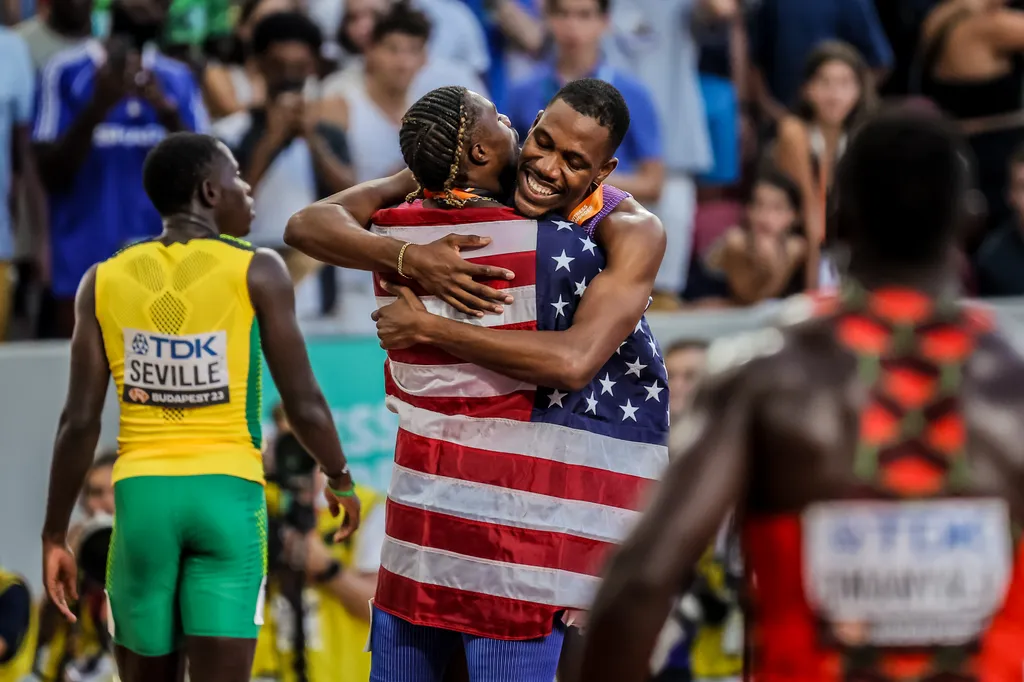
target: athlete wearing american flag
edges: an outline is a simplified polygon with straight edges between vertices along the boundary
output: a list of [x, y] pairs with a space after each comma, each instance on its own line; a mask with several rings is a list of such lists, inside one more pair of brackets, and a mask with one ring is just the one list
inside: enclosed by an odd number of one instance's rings
[[[500, 314], [471, 319], [432, 297], [418, 298], [411, 289], [387, 284], [379, 294], [395, 293], [401, 300], [380, 313], [382, 342], [390, 354], [385, 372], [389, 407], [400, 416], [400, 429], [388, 506], [388, 532], [375, 606], [411, 622], [504, 639], [527, 639], [548, 635], [556, 611], [588, 608], [604, 555], [632, 524], [643, 487], [660, 473], [668, 458], [665, 443], [668, 426], [667, 378], [658, 345], [642, 317], [594, 379], [582, 387], [545, 388], [462, 361], [444, 350], [448, 338], [462, 344], [465, 321], [484, 329], [557, 332], [569, 329], [586, 289], [606, 264], [588, 229], [564, 220], [524, 220], [506, 208], [447, 211], [412, 207], [379, 212], [373, 231], [414, 244], [432, 242], [440, 231], [471, 230], [493, 241], [471, 257], [515, 270], [514, 302]], [[415, 225], [415, 221], [447, 219], [442, 226]]]
[[[382, 343], [390, 351], [386, 372], [389, 406], [400, 415], [396, 465], [389, 496], [387, 538], [372, 627], [373, 681], [430, 682], [441, 679], [453, 649], [464, 645], [471, 680], [551, 682], [565, 630], [558, 615], [565, 609], [587, 609], [604, 554], [622, 537], [636, 515], [640, 492], [667, 464], [667, 392], [661, 352], [642, 318], [665, 243], [659, 222], [626, 194], [601, 183], [614, 168], [614, 151], [629, 120], [620, 96], [605, 82], [563, 89], [539, 119], [522, 152], [514, 211], [491, 198], [502, 188], [489, 161], [502, 141], [487, 122], [504, 123], [484, 98], [460, 95], [455, 122], [473, 120], [474, 131], [463, 140], [461, 125], [444, 128], [437, 113], [414, 105], [403, 127], [403, 149], [428, 201], [376, 213], [371, 233], [361, 230], [368, 206], [393, 205], [409, 191], [384, 190], [390, 180], [357, 187], [299, 214], [289, 225], [289, 243], [329, 263], [374, 270], [382, 308], [375, 314]], [[453, 155], [463, 161], [432, 175], [421, 167], [421, 147], [431, 159], [445, 157], [432, 143], [458, 128]], [[415, 115], [431, 121], [417, 134]], [[596, 92], [600, 107], [587, 103]]]

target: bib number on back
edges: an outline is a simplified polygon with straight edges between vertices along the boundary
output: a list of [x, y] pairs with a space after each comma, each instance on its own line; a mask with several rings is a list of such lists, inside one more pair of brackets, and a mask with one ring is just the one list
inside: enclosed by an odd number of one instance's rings
[[824, 620], [831, 636], [839, 645], [896, 647], [963, 644], [976, 639], [1003, 602], [1013, 573], [1009, 513], [1005, 501], [996, 499], [946, 499], [942, 500], [887, 502], [859, 501], [821, 503], [808, 508], [803, 514], [804, 588], [808, 601]]
[[126, 328], [123, 330], [125, 356], [122, 400], [126, 403], [171, 408], [193, 408], [224, 404], [230, 402], [227, 356], [227, 335], [225, 331], [186, 335], [167, 335]]

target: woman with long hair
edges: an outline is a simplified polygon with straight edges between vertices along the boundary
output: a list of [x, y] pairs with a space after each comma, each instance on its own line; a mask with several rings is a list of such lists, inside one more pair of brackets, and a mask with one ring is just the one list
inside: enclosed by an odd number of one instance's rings
[[803, 291], [809, 250], [801, 217], [803, 202], [800, 189], [788, 176], [774, 169], [765, 169], [758, 177], [747, 205], [744, 223], [728, 229], [710, 248], [706, 256], [696, 260], [688, 281], [686, 297], [700, 307], [751, 305], [770, 299], [781, 298]]
[[780, 122], [777, 141], [772, 155], [775, 166], [796, 181], [802, 194], [805, 234], [810, 251], [805, 283], [808, 289], [818, 288], [820, 247], [825, 231], [826, 198], [833, 181], [835, 168], [845, 148], [850, 131], [874, 108], [876, 99], [873, 80], [867, 63], [853, 46], [837, 41], [828, 41], [819, 45], [806, 61], [799, 99], [792, 114]]

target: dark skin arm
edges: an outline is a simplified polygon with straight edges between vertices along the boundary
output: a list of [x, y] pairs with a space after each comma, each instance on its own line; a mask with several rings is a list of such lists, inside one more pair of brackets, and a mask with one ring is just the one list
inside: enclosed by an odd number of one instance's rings
[[152, 73], [144, 72], [143, 85], [136, 87], [139, 94], [154, 108], [159, 122], [167, 129], [168, 133], [180, 132], [187, 129], [182, 118], [177, 104], [166, 96], [156, 77]]
[[[302, 445], [321, 466], [328, 476], [328, 487], [348, 492], [353, 486], [331, 412], [312, 371], [304, 340], [295, 317], [293, 284], [281, 257], [273, 251], [261, 249], [253, 257], [248, 273], [248, 285], [250, 296], [259, 324], [264, 355], [293, 432]], [[340, 513], [339, 504], [347, 513], [337, 539], [342, 541], [358, 528], [360, 507], [357, 496], [336, 497], [326, 489], [325, 494], [335, 517]]]
[[315, 203], [293, 215], [287, 224], [284, 239], [286, 244], [320, 261], [340, 267], [396, 274], [398, 256], [403, 243], [395, 239], [370, 233], [366, 229], [376, 211], [387, 206], [397, 204], [418, 187], [410, 171], [405, 170], [395, 175], [359, 184]]
[[253, 149], [251, 156], [242, 169], [242, 175], [251, 186], [256, 187], [280, 150], [284, 147], [286, 142], [300, 130], [303, 123], [300, 110], [302, 103], [301, 97], [294, 93], [286, 93], [267, 103], [266, 110], [267, 117], [265, 130]]
[[[411, 171], [404, 170], [390, 177], [359, 184], [314, 204], [298, 212], [289, 220], [284, 237], [286, 244], [319, 261], [341, 267], [397, 275], [398, 257], [405, 242], [390, 237], [373, 234], [366, 229], [375, 213], [380, 209], [398, 204], [418, 188]], [[501, 303], [512, 303], [511, 296], [474, 281], [474, 279], [512, 279], [512, 272], [499, 268], [469, 263], [460, 255], [461, 251], [485, 246], [490, 240], [470, 235], [449, 235], [430, 244], [408, 246], [403, 259], [403, 273], [462, 313], [480, 316], [485, 311], [501, 313]]]
[[749, 382], [743, 382], [735, 371], [712, 377], [698, 395], [693, 411], [681, 425], [674, 426], [669, 447], [674, 461], [657, 489], [655, 499], [630, 537], [624, 543], [609, 564], [590, 617], [582, 665], [577, 681], [584, 682], [641, 682], [649, 679], [649, 662], [653, 647], [675, 599], [692, 581], [694, 568], [731, 508], [745, 493], [748, 475], [747, 435], [750, 427], [752, 395]]
[[353, 185], [355, 180], [354, 172], [351, 167], [343, 163], [335, 154], [327, 142], [316, 130], [315, 122], [307, 124], [304, 138], [309, 149], [315, 170], [332, 192], [340, 192]]
[[645, 311], [665, 246], [665, 235], [660, 220], [633, 200], [628, 200], [600, 223], [597, 237], [607, 256], [607, 265], [588, 287], [575, 314], [572, 326], [566, 331], [528, 331], [487, 329], [429, 314], [407, 289], [390, 284], [385, 286], [400, 299], [374, 313], [383, 348], [401, 348], [420, 343], [433, 345], [466, 361], [523, 381], [559, 389], [578, 390], [585, 387], [633, 330]]
[[93, 266], [84, 277], [78, 289], [75, 305], [76, 322], [71, 342], [70, 376], [66, 402], [59, 421], [51, 468], [45, 521], [42, 535], [44, 550], [44, 580], [49, 597], [69, 620], [75, 620], [67, 604], [68, 598], [77, 599], [77, 571], [74, 558], [67, 544], [67, 534], [70, 517], [93, 459], [100, 433], [102, 411], [110, 377], [110, 373], [101, 331], [95, 312], [95, 286], [97, 266]]
[[53, 143], [40, 143], [35, 146], [39, 162], [40, 175], [46, 189], [52, 193], [59, 193], [69, 188], [91, 149], [94, 130], [105, 118], [109, 109], [91, 102], [72, 124], [65, 134]]

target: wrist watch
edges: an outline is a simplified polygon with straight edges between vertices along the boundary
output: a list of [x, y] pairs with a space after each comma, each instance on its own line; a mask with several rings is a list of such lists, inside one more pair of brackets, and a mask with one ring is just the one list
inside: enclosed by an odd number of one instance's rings
[[327, 488], [337, 497], [351, 497], [355, 496], [355, 483], [350, 474], [347, 464], [338, 475], [331, 475], [321, 467], [321, 470], [327, 479]]
[[329, 481], [343, 479], [351, 481], [351, 477], [349, 468], [346, 463], [341, 470], [340, 472], [334, 473], [329, 472], [321, 465], [320, 470]]
[[330, 581], [342, 572], [342, 564], [337, 560], [332, 560], [326, 569], [320, 573], [312, 577], [314, 582], [320, 584]]

